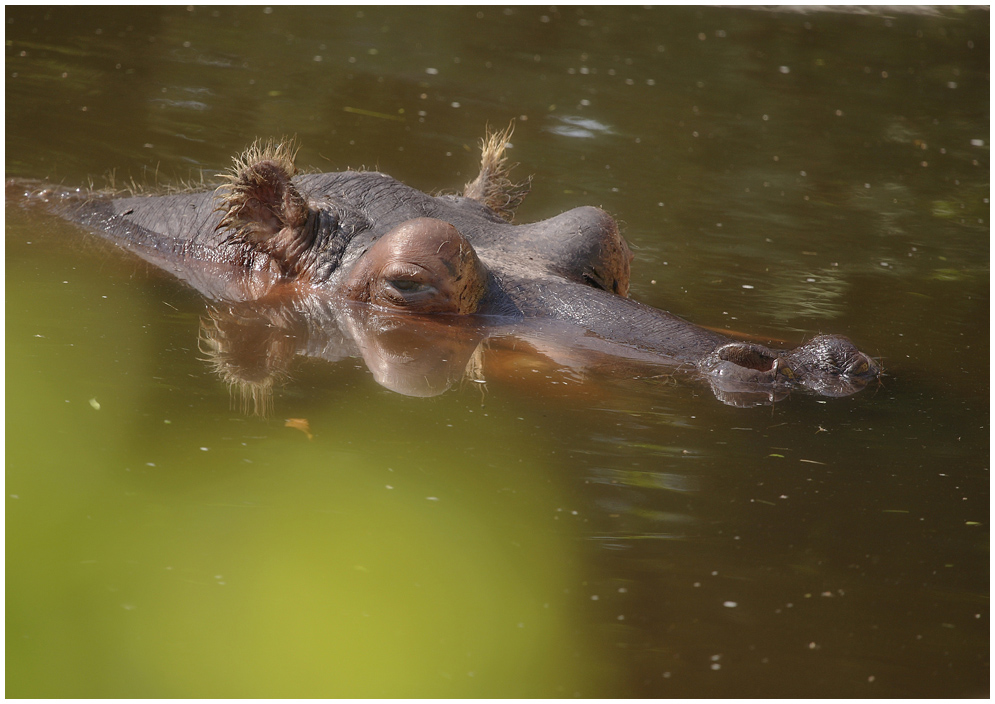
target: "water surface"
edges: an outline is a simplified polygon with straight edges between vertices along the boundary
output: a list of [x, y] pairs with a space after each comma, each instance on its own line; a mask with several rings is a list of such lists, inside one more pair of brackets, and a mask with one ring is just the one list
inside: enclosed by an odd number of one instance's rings
[[[987, 696], [989, 645], [989, 15], [979, 11], [894, 16], [711, 9], [72, 9], [19, 8], [6, 10], [6, 175], [77, 186], [210, 179], [256, 137], [297, 135], [302, 165], [330, 171], [366, 165], [428, 191], [456, 190], [473, 175], [483, 127], [517, 121], [512, 154], [535, 187], [517, 215], [526, 222], [590, 203], [616, 215], [635, 251], [632, 296], [702, 324], [797, 343], [818, 333], [845, 333], [888, 370], [882, 384], [841, 400], [796, 394], [772, 406], [734, 409], [690, 376], [579, 378], [528, 357], [432, 398], [407, 397], [380, 387], [360, 360], [298, 360], [273, 394], [270, 416], [248, 415], [197, 344], [206, 302], [186, 286], [67, 224], [18, 206], [6, 208], [7, 694], [20, 697], [307, 696], [824, 696], [828, 697]], [[311, 436], [286, 424], [306, 418]]]

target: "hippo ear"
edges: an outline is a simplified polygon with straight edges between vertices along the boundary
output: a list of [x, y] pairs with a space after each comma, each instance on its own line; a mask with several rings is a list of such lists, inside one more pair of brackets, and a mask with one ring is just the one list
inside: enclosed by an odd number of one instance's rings
[[529, 192], [531, 185], [531, 178], [522, 183], [513, 183], [508, 176], [516, 164], [508, 164], [505, 152], [514, 128], [513, 123], [503, 132], [489, 132], [482, 143], [481, 170], [476, 179], [465, 186], [463, 196], [481, 202], [502, 218], [510, 222], [513, 218], [515, 210]]
[[281, 232], [287, 237], [307, 223], [308, 215], [307, 202], [290, 179], [297, 173], [294, 163], [295, 148], [292, 143], [285, 142], [277, 143], [269, 142], [265, 144], [256, 143], [241, 156], [235, 159], [233, 168], [225, 176], [229, 182], [218, 190], [218, 209], [224, 213], [217, 229], [232, 229], [232, 238], [256, 245], [265, 250], [271, 250], [269, 241]]

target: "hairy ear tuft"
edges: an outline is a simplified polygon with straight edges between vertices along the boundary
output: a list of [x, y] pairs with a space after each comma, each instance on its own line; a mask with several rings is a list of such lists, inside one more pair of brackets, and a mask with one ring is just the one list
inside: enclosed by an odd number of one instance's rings
[[265, 141], [257, 140], [240, 155], [233, 158], [233, 167], [223, 176], [233, 183], [242, 171], [259, 162], [270, 161], [277, 165], [291, 177], [298, 173], [295, 161], [299, 146], [294, 138], [283, 138], [277, 141], [270, 139]]
[[481, 169], [477, 177], [465, 186], [463, 196], [481, 202], [505, 220], [511, 221], [518, 206], [530, 191], [531, 178], [521, 183], [515, 183], [510, 178], [510, 172], [518, 164], [509, 164], [506, 154], [506, 149], [514, 130], [514, 123], [511, 123], [504, 131], [493, 131], [488, 128], [486, 136], [481, 143]]
[[217, 229], [228, 229], [232, 231], [230, 238], [258, 246], [265, 250], [267, 241], [286, 228], [292, 229], [303, 227], [308, 217], [307, 202], [290, 179], [297, 173], [294, 161], [298, 147], [293, 140], [270, 141], [256, 142], [233, 161], [233, 167], [222, 176], [229, 182], [217, 189], [218, 210], [224, 213]]

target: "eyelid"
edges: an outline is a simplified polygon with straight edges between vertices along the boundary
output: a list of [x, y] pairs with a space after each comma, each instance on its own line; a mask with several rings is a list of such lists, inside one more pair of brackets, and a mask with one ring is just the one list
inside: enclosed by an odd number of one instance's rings
[[393, 278], [386, 280], [386, 283], [401, 292], [419, 292], [431, 288], [430, 285], [408, 278]]
[[430, 270], [425, 267], [415, 263], [400, 261], [394, 261], [380, 271], [380, 276], [388, 280], [401, 279], [418, 279], [431, 274]]
[[380, 277], [384, 284], [401, 294], [415, 294], [424, 293], [436, 290], [435, 286], [431, 283], [431, 272], [418, 264], [402, 263], [395, 263], [381, 272]]

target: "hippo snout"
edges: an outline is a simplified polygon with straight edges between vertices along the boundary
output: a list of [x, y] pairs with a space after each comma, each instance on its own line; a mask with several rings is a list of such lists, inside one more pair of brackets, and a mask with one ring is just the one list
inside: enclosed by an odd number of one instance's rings
[[775, 351], [755, 343], [733, 342], [719, 346], [699, 362], [698, 369], [711, 378], [713, 386], [727, 395], [783, 385], [804, 386], [826, 396], [845, 396], [859, 390], [882, 373], [881, 367], [874, 359], [857, 349], [848, 338], [837, 335], [821, 335], [791, 351]]

